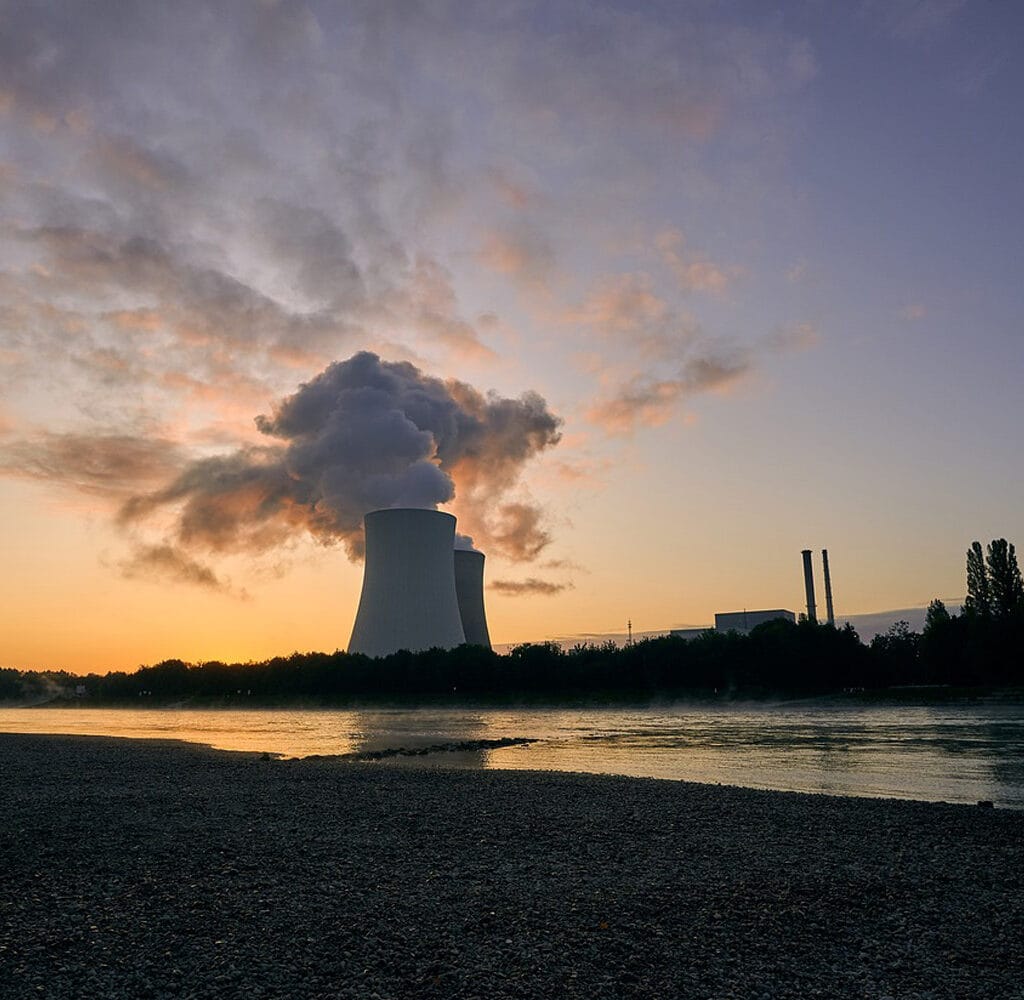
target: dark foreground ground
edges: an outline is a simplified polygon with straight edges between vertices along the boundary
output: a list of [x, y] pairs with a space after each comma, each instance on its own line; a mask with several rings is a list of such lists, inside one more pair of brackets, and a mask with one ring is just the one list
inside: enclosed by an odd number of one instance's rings
[[376, 764], [266, 760], [176, 744], [0, 734], [0, 997], [210, 997], [747, 998], [776, 997], [1024, 998], [1024, 814], [972, 807], [821, 797], [666, 782], [558, 774], [407, 770]]

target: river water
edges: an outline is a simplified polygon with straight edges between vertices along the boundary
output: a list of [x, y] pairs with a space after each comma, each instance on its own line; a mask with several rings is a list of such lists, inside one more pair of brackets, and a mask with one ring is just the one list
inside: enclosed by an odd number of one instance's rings
[[857, 706], [798, 702], [773, 705], [678, 705], [629, 709], [406, 708], [345, 710], [255, 710], [35, 708], [0, 709], [0, 731], [86, 734], [186, 740], [229, 750], [264, 751], [287, 756], [330, 755], [507, 738], [537, 740], [527, 745], [390, 758], [403, 765], [578, 771], [738, 785], [757, 788], [968, 803], [991, 799], [997, 806], [1024, 808], [1024, 705], [989, 704], [951, 707]]

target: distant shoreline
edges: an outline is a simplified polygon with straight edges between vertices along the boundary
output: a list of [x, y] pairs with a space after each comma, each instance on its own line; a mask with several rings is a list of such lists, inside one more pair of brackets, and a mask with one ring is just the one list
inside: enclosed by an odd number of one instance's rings
[[1018, 929], [1024, 921], [1024, 815], [1011, 811], [892, 800], [855, 799], [637, 779], [533, 772], [416, 770], [324, 760], [284, 761], [164, 741], [0, 734], [0, 862], [5, 873], [5, 918], [0, 924], [8, 997], [75, 995], [460, 996], [811, 996], [1014, 996], [1024, 972]]
[[457, 695], [423, 695], [367, 697], [327, 700], [304, 698], [267, 700], [251, 696], [158, 699], [151, 697], [139, 697], [134, 700], [99, 701], [87, 697], [60, 697], [30, 702], [0, 701], [0, 709], [63, 708], [73, 710], [82, 708], [168, 710], [189, 709], [316, 710], [374, 708], [496, 708], [521, 706], [533, 709], [557, 708], [646, 708], [677, 704], [716, 705], [727, 706], [748, 703], [766, 706], [775, 703], [790, 705], [794, 703], [861, 705], [931, 705], [1024, 704], [1024, 688], [988, 687], [959, 687], [940, 685], [908, 685], [890, 688], [819, 693], [772, 691], [738, 691], [726, 693], [703, 691], [666, 692], [659, 696], [621, 692], [598, 692], [556, 699], [526, 692], [483, 697], [476, 693], [461, 697]]

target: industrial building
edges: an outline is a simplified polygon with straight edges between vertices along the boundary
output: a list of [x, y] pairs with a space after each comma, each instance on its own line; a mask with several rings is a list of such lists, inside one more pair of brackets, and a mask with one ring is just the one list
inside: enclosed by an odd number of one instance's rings
[[442, 511], [414, 508], [394, 508], [372, 511], [364, 517], [365, 559], [362, 589], [348, 651], [378, 658], [401, 650], [418, 651], [433, 648], [450, 649], [469, 642], [490, 647], [483, 597], [483, 553], [454, 549], [456, 517]]
[[[745, 635], [758, 625], [773, 620], [783, 620], [794, 624], [797, 618], [793, 611], [782, 609], [766, 610], [748, 610], [715, 614], [714, 631], [724, 632], [734, 631]], [[803, 550], [801, 554], [803, 562], [807, 620], [817, 622], [812, 556], [812, 550]], [[830, 569], [827, 550], [823, 549], [822, 556], [828, 625], [835, 625]], [[669, 634], [674, 637], [690, 640], [712, 630], [710, 626], [705, 628], [672, 629]]]
[[714, 626], [671, 630], [669, 634], [674, 637], [690, 640], [712, 631], [721, 632], [735, 631], [744, 635], [755, 627], [765, 622], [781, 619], [790, 622], [796, 622], [796, 616], [792, 611], [781, 609], [772, 610], [746, 610], [738, 612], [716, 613]]
[[745, 610], [737, 612], [715, 613], [715, 630], [720, 632], [735, 631], [745, 635], [755, 627], [768, 621], [779, 620], [795, 623], [796, 619], [794, 612], [783, 609], [771, 610]]
[[670, 630], [669, 635], [673, 637], [688, 640], [694, 639], [710, 631], [715, 631], [711, 625], [703, 628], [696, 628], [676, 629]]

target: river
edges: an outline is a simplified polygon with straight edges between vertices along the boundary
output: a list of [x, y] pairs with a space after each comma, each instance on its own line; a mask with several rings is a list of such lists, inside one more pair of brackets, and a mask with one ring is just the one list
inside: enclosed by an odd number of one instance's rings
[[433, 752], [425, 756], [390, 758], [400, 764], [593, 772], [827, 794], [905, 798], [966, 803], [989, 800], [1002, 807], [1024, 808], [1024, 705], [986, 704], [947, 707], [863, 706], [794, 702], [733, 705], [679, 704], [649, 708], [381, 708], [350, 710], [257, 710], [41, 708], [0, 708], [0, 732], [63, 733], [186, 740], [228, 750], [262, 751], [288, 756], [331, 755], [507, 738], [531, 739], [533, 743], [485, 750]]

